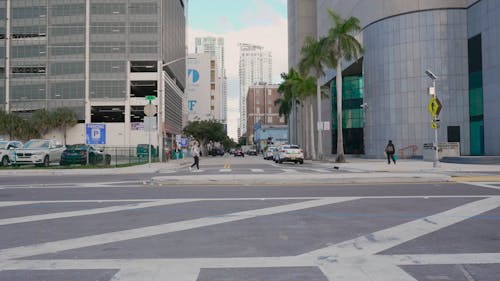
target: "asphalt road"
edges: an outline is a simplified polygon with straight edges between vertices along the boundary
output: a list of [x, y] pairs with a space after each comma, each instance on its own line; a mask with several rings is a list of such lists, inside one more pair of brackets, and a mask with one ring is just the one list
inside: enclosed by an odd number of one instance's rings
[[[64, 176], [66, 183], [42, 178], [25, 178], [12, 185], [0, 184], [0, 280], [85, 281], [129, 281], [158, 280], [181, 281], [242, 281], [255, 280], [278, 281], [374, 280], [421, 281], [451, 280], [456, 281], [498, 281], [500, 269], [500, 184], [481, 183], [325, 185], [309, 186], [294, 185], [280, 186], [156, 186], [140, 181], [148, 179], [149, 174], [103, 176], [90, 181], [84, 176]], [[219, 169], [258, 174], [250, 163], [242, 163], [229, 167], [203, 167], [208, 173]], [[185, 166], [177, 172], [187, 172]], [[311, 171], [311, 176], [322, 171]]]

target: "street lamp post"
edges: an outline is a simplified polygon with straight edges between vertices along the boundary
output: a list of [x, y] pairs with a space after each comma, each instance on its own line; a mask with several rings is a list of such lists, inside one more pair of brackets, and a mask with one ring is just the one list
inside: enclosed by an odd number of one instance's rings
[[[438, 129], [439, 125], [438, 124], [439, 120], [437, 119], [441, 106], [437, 97], [437, 94], [435, 86], [435, 82], [438, 77], [428, 69], [424, 72], [432, 81], [432, 86], [429, 90], [429, 94], [433, 97], [429, 106], [433, 120], [432, 121], [432, 127], [434, 130], [434, 143], [433, 147], [434, 151], [434, 156], [433, 167], [435, 168], [439, 167], [438, 142]], [[436, 106], [432, 105], [433, 102], [435, 102]]]

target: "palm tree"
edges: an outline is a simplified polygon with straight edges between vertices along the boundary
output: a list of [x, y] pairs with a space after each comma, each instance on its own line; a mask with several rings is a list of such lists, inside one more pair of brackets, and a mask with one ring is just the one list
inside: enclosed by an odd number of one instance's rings
[[10, 140], [17, 138], [26, 139], [24, 135], [24, 129], [27, 125], [27, 122], [18, 115], [18, 114], [1, 111], [0, 114], [0, 133], [8, 135]]
[[[279, 85], [278, 91], [284, 95], [283, 99], [279, 99], [274, 103], [280, 105], [280, 114], [291, 113], [294, 108], [296, 103], [300, 103], [301, 101], [310, 97], [314, 92], [316, 85], [313, 77], [309, 77], [303, 78], [298, 72], [291, 68], [288, 74], [282, 74], [282, 78], [284, 81]], [[305, 147], [307, 147], [306, 151], [310, 151], [312, 158], [316, 158], [315, 156], [314, 141], [314, 134], [312, 133], [307, 134], [311, 137], [311, 149], [308, 148], [309, 144], [306, 137], [306, 142]], [[312, 117], [313, 112], [312, 109], [312, 103], [309, 103], [310, 106], [309, 111], [311, 118], [309, 118], [311, 123], [311, 129], [313, 120]], [[305, 125], [306, 129], [310, 126], [306, 126]]]
[[[306, 75], [310, 72], [316, 79], [316, 90], [317, 112], [318, 123], [321, 121], [321, 101], [322, 97], [320, 80], [325, 74], [324, 67], [331, 67], [335, 66], [330, 57], [330, 53], [327, 48], [327, 38], [321, 38], [317, 40], [310, 36], [305, 39], [304, 45], [301, 49], [302, 60], [299, 63], [299, 68], [302, 75]], [[321, 159], [323, 155], [322, 134], [321, 130], [317, 128], [318, 150], [317, 156]]]
[[52, 111], [53, 128], [60, 128], [63, 130], [64, 140], [64, 145], [66, 145], [66, 137], [67, 129], [68, 127], [72, 127], [78, 123], [78, 120], [74, 111], [68, 108], [63, 107], [59, 107], [61, 108], [57, 108], [53, 113]]
[[33, 128], [35, 128], [39, 135], [43, 136], [52, 127], [51, 113], [48, 111], [44, 109], [40, 109], [33, 112], [33, 114], [31, 118], [31, 124]]
[[363, 49], [361, 45], [353, 35], [361, 30], [359, 19], [352, 17], [344, 19], [332, 11], [328, 10], [329, 15], [332, 22], [332, 26], [329, 30], [328, 35], [326, 39], [330, 55], [331, 62], [336, 62], [336, 81], [337, 103], [337, 155], [336, 162], [345, 162], [343, 143], [342, 124], [342, 60], [351, 61], [352, 59], [356, 59], [363, 53]]
[[[310, 154], [313, 159], [316, 159], [316, 154], [313, 129], [314, 128], [313, 119], [313, 104], [311, 100], [315, 93], [316, 86], [316, 82], [314, 78], [310, 76], [304, 78], [298, 74], [293, 80], [292, 87], [292, 91], [296, 97], [297, 96], [299, 100], [308, 100], [309, 109], [306, 105], [306, 115], [309, 120], [309, 126], [305, 126], [306, 129], [306, 135], [310, 136]], [[307, 143], [307, 136], [306, 139], [306, 147], [308, 146]], [[307, 132], [308, 127], [311, 132]]]
[[285, 116], [288, 125], [289, 123], [289, 118], [295, 103], [297, 102], [297, 97], [293, 91], [292, 92], [292, 87], [294, 79], [296, 78], [298, 74], [295, 69], [291, 68], [288, 73], [281, 73], [281, 77], [283, 81], [280, 84], [277, 90], [284, 98], [279, 98], [275, 100], [274, 105], [279, 105], [279, 116]]

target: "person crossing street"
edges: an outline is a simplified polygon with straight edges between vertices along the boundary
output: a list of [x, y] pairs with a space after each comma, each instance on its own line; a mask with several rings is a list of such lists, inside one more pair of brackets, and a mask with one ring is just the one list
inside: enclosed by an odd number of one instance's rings
[[190, 171], [192, 171], [192, 169], [195, 165], [198, 171], [199, 171], [199, 164], [200, 150], [199, 145], [197, 141], [196, 140], [191, 148], [191, 155], [193, 156], [194, 162], [189, 168]]

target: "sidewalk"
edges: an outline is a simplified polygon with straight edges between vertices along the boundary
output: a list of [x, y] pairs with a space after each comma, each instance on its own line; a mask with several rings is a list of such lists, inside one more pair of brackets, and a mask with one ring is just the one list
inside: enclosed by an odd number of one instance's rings
[[[152, 174], [152, 182], [159, 185], [174, 184], [224, 184], [239, 185], [286, 184], [295, 185], [343, 183], [371, 183], [404, 182], [410, 183], [419, 182], [479, 181], [488, 182], [500, 182], [500, 165], [491, 165], [440, 163], [439, 168], [433, 168], [433, 163], [420, 160], [399, 160], [396, 165], [392, 164], [388, 165], [385, 159], [348, 158], [346, 163], [335, 163], [331, 161], [306, 161], [306, 164], [313, 162], [313, 167], [331, 171], [331, 173], [308, 173], [299, 169], [276, 174], [250, 174], [246, 175], [238, 174], [215, 174], [211, 175], [197, 174], [179, 175], [169, 172], [181, 167], [191, 164], [192, 159], [180, 159], [162, 163], [153, 163], [120, 168], [74, 169], [46, 169], [42, 168], [24, 169], [0, 169], [0, 176], [72, 175], [89, 175]], [[163, 173], [170, 173], [166, 176], [159, 174]]]
[[43, 175], [83, 175], [90, 175], [131, 174], [157, 173], [163, 170], [174, 169], [191, 162], [191, 159], [178, 159], [176, 160], [171, 160], [167, 162], [156, 163], [137, 165], [126, 167], [112, 168], [114, 167], [106, 168], [96, 168], [92, 169], [86, 168], [81, 169], [77, 168], [64, 169], [40, 168], [24, 169], [8, 168], [0, 170], [0, 176], [15, 175], [24, 175], [28, 176]]
[[[152, 182], [159, 185], [221, 185], [275, 185], [279, 184], [298, 185], [318, 184], [381, 183], [387, 183], [448, 182], [457, 181], [458, 176], [462, 176], [459, 181], [500, 181], [500, 165], [480, 165], [441, 163], [438, 168], [433, 168], [433, 163], [420, 160], [399, 160], [396, 165], [392, 164], [388, 165], [385, 159], [372, 159], [348, 158], [346, 163], [335, 163], [328, 161], [313, 161], [314, 165], [330, 171], [332, 173], [319, 173], [313, 174], [299, 171], [300, 169], [278, 174], [252, 174], [246, 175], [222, 174], [208, 175], [196, 174], [172, 176], [160, 176], [152, 178]], [[468, 179], [463, 178], [468, 175]]]

